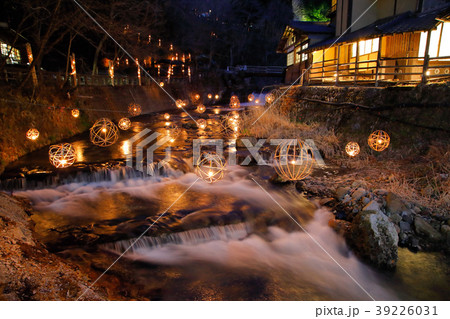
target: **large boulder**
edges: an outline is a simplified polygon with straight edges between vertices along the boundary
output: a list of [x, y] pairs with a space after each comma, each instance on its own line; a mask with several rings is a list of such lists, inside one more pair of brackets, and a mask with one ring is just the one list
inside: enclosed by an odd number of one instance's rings
[[349, 233], [347, 238], [350, 244], [355, 250], [356, 254], [372, 263], [379, 268], [387, 269], [391, 269], [395, 268], [398, 257], [398, 244], [399, 238], [395, 226], [386, 215], [379, 211], [362, 211], [355, 216]]
[[438, 242], [442, 240], [442, 235], [436, 230], [427, 222], [422, 218], [418, 216], [417, 215], [414, 219], [414, 225], [415, 229], [418, 234], [423, 236], [433, 242]]
[[386, 209], [388, 213], [398, 213], [400, 214], [407, 209], [400, 197], [395, 194], [391, 192], [389, 192], [386, 197]]

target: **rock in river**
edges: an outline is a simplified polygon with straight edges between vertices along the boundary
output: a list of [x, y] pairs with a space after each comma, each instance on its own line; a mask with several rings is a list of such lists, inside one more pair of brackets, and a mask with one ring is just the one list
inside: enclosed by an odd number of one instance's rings
[[380, 268], [393, 269], [396, 265], [398, 257], [397, 253], [398, 249], [398, 235], [395, 227], [388, 217], [379, 211], [363, 211], [355, 216], [348, 237], [349, 243], [354, 247], [357, 254]]

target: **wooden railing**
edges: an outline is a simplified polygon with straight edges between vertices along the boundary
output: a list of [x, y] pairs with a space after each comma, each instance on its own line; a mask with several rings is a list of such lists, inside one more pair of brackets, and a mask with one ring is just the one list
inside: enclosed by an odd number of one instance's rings
[[280, 75], [283, 74], [285, 67], [283, 66], [253, 66], [243, 65], [239, 65], [237, 66], [228, 66], [227, 69], [228, 72], [243, 72], [251, 74], [276, 74]]
[[412, 83], [443, 80], [450, 79], [450, 56], [434, 58], [402, 57], [391, 58], [383, 57], [378, 60], [370, 60], [354, 61], [346, 63], [337, 63], [339, 59], [332, 59], [311, 63], [309, 71], [309, 83], [313, 84], [340, 83], [345, 84], [352, 83], [356, 85], [361, 84], [373, 83], [376, 85], [383, 82]]
[[[111, 78], [107, 75], [95, 75], [77, 74], [76, 81], [78, 86], [112, 86], [135, 85], [139, 85], [139, 80], [137, 76], [120, 75], [116, 75], [113, 83]], [[66, 83], [71, 86], [75, 85], [73, 76], [71, 75], [66, 76], [64, 73], [41, 71], [39, 74], [38, 83], [46, 85], [56, 85], [61, 86]], [[24, 69], [5, 68], [0, 74], [0, 82], [11, 84], [20, 84], [26, 77], [28, 73], [28, 70]], [[155, 82], [146, 76], [141, 76], [141, 85], [149, 85]], [[188, 78], [171, 77], [169, 82], [174, 83], [188, 81]], [[153, 77], [158, 83], [162, 81], [167, 81], [167, 77]]]

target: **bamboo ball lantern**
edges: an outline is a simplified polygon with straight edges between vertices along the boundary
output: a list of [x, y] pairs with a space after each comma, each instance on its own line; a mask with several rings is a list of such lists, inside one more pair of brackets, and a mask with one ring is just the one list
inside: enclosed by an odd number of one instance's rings
[[170, 118], [170, 114], [166, 113], [164, 114], [164, 118], [167, 122]]
[[233, 95], [230, 100], [230, 107], [233, 108], [239, 108], [240, 106], [240, 102], [238, 97], [234, 95]]
[[71, 113], [74, 118], [78, 118], [80, 114], [80, 111], [77, 109], [72, 109]]
[[250, 102], [254, 101], [255, 97], [253, 94], [250, 94], [248, 97], [248, 101]]
[[33, 141], [37, 139], [38, 138], [40, 133], [39, 132], [37, 129], [33, 128], [29, 129], [26, 133], [26, 138]]
[[202, 179], [206, 182], [210, 184], [216, 182], [224, 177], [225, 162], [218, 154], [203, 153], [200, 157], [196, 164], [195, 173]]
[[346, 145], [345, 149], [346, 153], [351, 157], [353, 157], [357, 156], [360, 152], [360, 147], [358, 143], [354, 142], [350, 142]]
[[49, 159], [51, 164], [57, 168], [65, 168], [70, 166], [74, 163], [76, 158], [76, 154], [75, 149], [72, 144], [66, 143], [62, 143], [64, 144], [59, 144], [50, 146], [49, 153]]
[[215, 100], [219, 100], [220, 97], [217, 93], [215, 96]]
[[255, 101], [256, 104], [259, 104], [260, 102], [259, 98], [258, 100], [257, 98]]
[[193, 97], [194, 101], [198, 101], [199, 100], [201, 96], [199, 94], [195, 94]]
[[202, 104], [199, 104], [197, 107], [197, 112], [200, 113], [204, 113], [206, 111], [206, 107]]
[[211, 94], [209, 94], [207, 95], [208, 99], [212, 99], [213, 95]]
[[378, 152], [385, 151], [383, 150], [387, 149], [390, 143], [390, 138], [388, 134], [384, 131], [380, 130], [377, 130], [370, 135], [368, 139], [368, 145], [374, 150]]
[[275, 97], [273, 93], [270, 93], [266, 95], [265, 99], [266, 103], [271, 104], [275, 99]]
[[207, 125], [207, 122], [203, 119], [199, 119], [198, 121], [197, 119], [197, 124], [198, 128], [203, 129], [205, 129]]
[[128, 130], [131, 126], [131, 122], [129, 118], [123, 118], [121, 119], [120, 119], [118, 123], [118, 127], [122, 130]]
[[307, 177], [311, 173], [314, 161], [313, 154], [310, 148], [308, 147], [300, 141], [294, 139], [281, 143], [277, 148], [274, 155], [274, 167], [278, 175], [285, 180], [294, 181], [301, 180]]
[[164, 85], [164, 82], [160, 82], [159, 86], [160, 85], [162, 87], [164, 87], [165, 83]]
[[142, 112], [141, 107], [139, 104], [133, 103], [128, 106], [128, 110], [129, 114], [133, 117], [135, 116], [139, 116], [141, 113]]
[[181, 108], [185, 105], [184, 104], [183, 100], [179, 99], [177, 101], [176, 99], [176, 104], [177, 108]]
[[235, 114], [230, 113], [226, 116], [223, 117], [220, 123], [222, 128], [224, 129], [223, 133], [228, 137], [233, 139], [239, 137], [240, 133], [240, 122], [239, 117], [236, 117], [237, 113]]
[[102, 147], [108, 147], [112, 145], [117, 141], [119, 136], [118, 133], [118, 129], [116, 125], [110, 120], [106, 118], [102, 118], [93, 125], [90, 130], [90, 139], [93, 144]]

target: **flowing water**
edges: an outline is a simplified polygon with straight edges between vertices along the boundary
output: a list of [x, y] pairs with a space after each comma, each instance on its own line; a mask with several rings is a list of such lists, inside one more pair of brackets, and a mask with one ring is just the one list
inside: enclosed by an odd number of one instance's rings
[[[38, 236], [50, 249], [73, 262], [104, 270], [117, 256], [123, 256], [110, 272], [119, 278], [128, 289], [132, 285], [136, 287], [131, 297], [166, 300], [355, 300], [444, 299], [448, 299], [448, 270], [445, 262], [439, 254], [414, 254], [401, 249], [398, 269], [393, 273], [381, 273], [356, 258], [348, 248], [343, 239], [328, 226], [328, 221], [332, 216], [326, 209], [317, 207], [289, 187], [278, 188], [267, 182], [273, 171], [270, 167], [251, 167], [229, 166], [223, 181], [210, 185], [201, 180], [192, 172], [192, 160], [187, 153], [189, 138], [198, 133], [186, 128], [182, 142], [174, 147], [172, 164], [155, 176], [148, 176], [123, 165], [125, 153], [121, 148], [132, 133], [125, 134], [113, 149], [106, 150], [94, 148], [85, 142], [86, 136], [81, 134], [70, 141], [82, 145], [79, 155], [85, 160], [70, 172], [56, 173], [45, 163], [46, 149], [21, 159], [9, 168], [6, 176], [10, 178], [14, 173], [21, 178], [2, 182], [5, 188], [14, 189], [15, 195], [29, 199], [37, 212], [32, 216]], [[161, 117], [143, 118], [133, 124], [135, 132], [147, 127], [157, 127]], [[125, 278], [113, 270], [122, 266], [130, 271]], [[273, 200], [255, 182], [253, 178], [272, 195]], [[105, 284], [110, 277], [106, 275], [98, 284]], [[187, 118], [178, 116], [179, 125]], [[218, 132], [211, 131], [205, 136], [212, 136]], [[303, 225], [305, 232], [295, 222]], [[29, 177], [37, 174], [45, 177]], [[121, 292], [125, 297], [130, 292]]]

